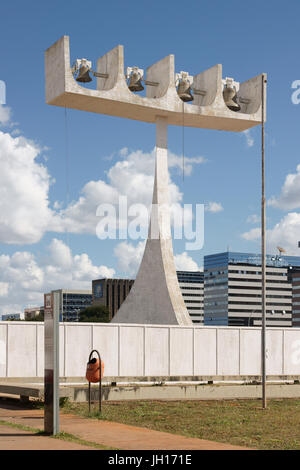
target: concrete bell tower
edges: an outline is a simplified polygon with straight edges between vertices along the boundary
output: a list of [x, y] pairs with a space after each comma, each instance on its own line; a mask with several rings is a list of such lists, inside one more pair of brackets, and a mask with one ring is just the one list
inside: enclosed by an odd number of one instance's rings
[[[88, 89], [75, 81], [70, 64], [69, 38], [65, 35], [46, 51], [45, 58], [46, 84], [46, 103], [53, 105], [152, 123], [156, 125], [156, 160], [152, 211], [147, 242], [136, 280], [129, 294], [112, 321], [118, 323], [165, 324], [190, 325], [192, 322], [185, 306], [176, 275], [171, 235], [168, 186], [168, 156], [167, 133], [168, 125], [183, 125], [182, 117], [184, 112], [184, 126], [240, 132], [262, 123], [262, 90], [265, 73], [240, 84], [231, 79], [222, 77], [222, 66], [219, 64], [192, 77], [188, 76], [194, 95], [193, 101], [186, 103], [181, 100], [176, 89], [176, 80], [181, 74], [175, 74], [174, 56], [170, 55], [147, 68], [145, 84], [146, 88], [146, 96], [140, 96], [129, 90], [124, 71], [124, 52], [122, 46], [118, 46], [97, 60], [97, 70], [93, 75], [97, 77], [97, 89]], [[232, 106], [224, 101], [225, 97], [223, 93], [225, 87], [235, 90], [235, 101]], [[139, 71], [142, 80], [144, 71]]]

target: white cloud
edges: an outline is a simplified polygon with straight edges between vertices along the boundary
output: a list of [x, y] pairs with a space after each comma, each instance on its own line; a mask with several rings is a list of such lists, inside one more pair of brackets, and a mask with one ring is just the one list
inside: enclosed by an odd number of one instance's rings
[[[22, 312], [25, 307], [43, 305], [43, 294], [52, 290], [61, 288], [86, 289], [91, 290], [91, 280], [106, 277], [114, 277], [115, 270], [103, 265], [98, 266], [94, 265], [86, 253], [78, 254], [73, 254], [68, 246], [61, 240], [54, 238], [48, 246], [48, 256], [40, 260], [32, 253], [28, 251], [19, 251], [9, 255], [0, 255], [0, 314]], [[132, 243], [122, 242], [115, 247], [114, 253], [118, 260], [118, 267], [129, 276], [135, 278], [144, 252], [145, 242], [139, 242], [135, 247]], [[198, 271], [202, 270], [192, 258], [184, 251], [183, 253], [175, 255], [175, 261], [176, 269], [183, 270]]]
[[[0, 162], [1, 166], [0, 181], [0, 242], [11, 244], [28, 244], [38, 242], [47, 231], [62, 232], [95, 234], [97, 225], [100, 219], [96, 215], [97, 208], [100, 204], [107, 203], [117, 205], [121, 196], [127, 196], [128, 207], [137, 203], [150, 207], [152, 198], [155, 162], [155, 151], [148, 153], [140, 150], [129, 152], [125, 147], [119, 151], [119, 160], [107, 171], [107, 182], [101, 179], [88, 182], [82, 189], [80, 197], [63, 210], [61, 201], [55, 201], [52, 209], [49, 202], [49, 192], [51, 179], [46, 166], [36, 160], [41, 156], [42, 149], [29, 139], [0, 131]], [[169, 180], [170, 201], [175, 207], [175, 213], [181, 210], [182, 195], [177, 186]], [[206, 160], [202, 157], [185, 158], [185, 174], [191, 174], [193, 164], [201, 164]], [[180, 169], [182, 163], [181, 158], [169, 151], [169, 167]], [[149, 219], [145, 218], [144, 225], [148, 224]]]
[[[277, 252], [277, 246], [282, 246], [288, 255], [300, 256], [300, 250], [298, 247], [298, 241], [300, 241], [300, 212], [291, 212], [286, 215], [272, 228], [268, 229], [266, 234], [267, 250], [269, 253], [273, 253]], [[285, 210], [291, 210], [300, 207], [300, 165], [298, 165], [296, 173], [287, 175], [279, 197], [273, 197], [268, 201], [268, 205]], [[259, 239], [261, 235], [261, 228], [255, 228], [247, 232], [246, 232], [241, 235], [244, 239], [254, 241]], [[246, 221], [252, 221], [251, 217], [255, 218], [251, 215]]]
[[[84, 233], [95, 234], [99, 219], [96, 215], [97, 208], [100, 204], [107, 203], [117, 205], [121, 196], [127, 196], [128, 207], [137, 203], [150, 207], [152, 198], [155, 162], [155, 151], [146, 153], [139, 150], [131, 152], [123, 148], [119, 153], [119, 160], [107, 171], [107, 181], [102, 180], [90, 181], [83, 187], [80, 197], [66, 208], [62, 210], [60, 201], [55, 201], [51, 209], [49, 201], [49, 193], [51, 178], [45, 165], [37, 161], [41, 155], [42, 149], [29, 139], [0, 131], [0, 162], [1, 166], [0, 181], [0, 242], [10, 244], [25, 244], [38, 243], [45, 233], [50, 231], [57, 232]], [[169, 180], [170, 202], [173, 206], [176, 226], [179, 219], [178, 215], [182, 210], [182, 194], [177, 185]], [[54, 265], [60, 265], [63, 261], [65, 268], [74, 261], [57, 240], [50, 245], [54, 249], [53, 260]], [[186, 174], [190, 174], [194, 164], [201, 164], [206, 160], [202, 157], [185, 158]], [[169, 152], [169, 168], [181, 169], [181, 157]], [[79, 267], [89, 262], [83, 257], [77, 259]], [[187, 211], [185, 219], [185, 224], [191, 220], [192, 214]], [[219, 205], [209, 206], [214, 211], [221, 210]], [[148, 218], [142, 219], [143, 226], [148, 226]], [[34, 262], [31, 258], [31, 270], [36, 269]], [[37, 272], [37, 277], [42, 276], [42, 272]], [[52, 272], [52, 263], [48, 269]]]
[[[121, 158], [111, 167], [107, 173], [107, 182], [100, 179], [88, 182], [81, 191], [81, 195], [77, 201], [71, 203], [66, 209], [62, 210], [58, 213], [60, 218], [56, 218], [52, 223], [53, 230], [64, 231], [66, 227], [69, 232], [76, 233], [88, 233], [95, 234], [97, 225], [101, 219], [95, 215], [99, 204], [113, 204], [118, 210], [119, 198], [126, 195], [128, 207], [134, 204], [142, 204], [150, 209], [152, 198], [154, 177], [155, 161], [155, 151], [147, 153], [140, 150], [129, 152], [126, 147], [119, 152]], [[170, 202], [174, 207], [176, 214], [180, 209], [180, 203], [182, 200], [182, 195], [177, 185], [173, 183], [170, 178], [169, 183]], [[201, 164], [206, 160], [202, 157], [186, 158], [185, 174], [191, 174], [193, 164]], [[180, 169], [182, 164], [181, 158], [169, 151], [169, 168], [175, 168]], [[148, 223], [147, 217], [143, 222], [146, 227]]]
[[84, 253], [80, 255], [75, 255], [73, 259], [72, 273], [72, 277], [73, 281], [77, 281], [81, 284], [83, 282], [89, 283], [91, 289], [90, 281], [93, 279], [102, 278], [110, 278], [114, 276], [115, 270], [107, 267], [103, 265], [99, 266], [94, 266], [88, 255]]
[[[267, 230], [266, 235], [267, 249], [270, 254], [276, 252], [277, 246], [282, 246], [286, 251], [287, 255], [291, 255], [300, 256], [300, 250], [298, 247], [298, 241], [300, 241], [300, 213], [292, 212], [283, 217], [273, 228]], [[259, 240], [261, 236], [261, 228], [253, 228], [253, 229], [240, 235], [246, 240], [251, 241]]]
[[286, 251], [286, 255], [293, 255], [300, 256], [300, 250], [298, 247], [298, 241], [300, 241], [300, 213], [295, 212], [291, 212], [284, 217], [271, 229], [267, 231], [267, 241], [268, 249], [275, 253], [277, 245], [283, 247]]
[[141, 241], [135, 245], [131, 243], [123, 241], [115, 246], [114, 250], [114, 254], [118, 260], [118, 267], [122, 272], [126, 272], [127, 275], [135, 278], [144, 252], [145, 246], [145, 241]]
[[261, 233], [261, 229], [259, 228], [254, 228], [249, 231], [244, 233], [241, 235], [244, 239], [249, 241], [253, 240], [257, 240], [260, 237]]
[[188, 252], [184, 252], [174, 256], [176, 269], [180, 271], [202, 271], [203, 269], [198, 266], [196, 262], [192, 259], [193, 258], [186, 253]]
[[[267, 230], [266, 238], [267, 240], [267, 248], [269, 252], [276, 252], [276, 247], [281, 246], [286, 249], [287, 253], [291, 255], [300, 255], [300, 251], [298, 247], [298, 241], [300, 241], [300, 213], [296, 212], [290, 212], [279, 221], [274, 227]], [[285, 210], [292, 210], [300, 207], [300, 163], [296, 169], [296, 173], [287, 174], [279, 196], [277, 197], [273, 196], [268, 202], [268, 205]], [[260, 228], [256, 228], [242, 234], [242, 237], [247, 240], [256, 240], [260, 238]]]
[[256, 224], [260, 222], [260, 217], [258, 215], [254, 214], [250, 215], [249, 215], [247, 219], [247, 223], [251, 223]]
[[61, 240], [54, 238], [51, 242], [48, 248], [49, 252], [49, 264], [66, 269], [70, 269], [73, 261], [71, 251], [69, 247]]
[[213, 202], [209, 202], [205, 207], [205, 211], [215, 213], [219, 212], [224, 210], [224, 209], [221, 204], [222, 203]]
[[268, 205], [280, 208], [286, 210], [292, 210], [300, 208], [300, 163], [296, 169], [296, 173], [287, 175], [283, 186], [281, 190], [281, 193], [278, 198], [274, 197], [274, 196], [268, 201]]
[[[191, 175], [193, 167], [193, 164], [200, 164], [204, 163], [208, 160], [202, 156], [198, 157], [188, 157], [184, 156], [184, 174], [187, 176]], [[168, 160], [169, 168], [177, 168], [179, 172], [182, 172], [183, 166], [183, 157], [175, 154], [169, 151], [168, 154]]]
[[46, 167], [36, 161], [39, 154], [40, 150], [33, 142], [23, 137], [13, 137], [8, 133], [0, 132], [0, 165], [1, 169], [0, 176], [0, 241], [3, 243], [13, 244], [34, 243], [39, 241], [50, 224], [53, 214], [49, 206], [48, 194], [50, 183], [50, 177]]
[[43, 293], [56, 289], [63, 288], [86, 289], [91, 290], [91, 280], [102, 277], [113, 277], [115, 273], [114, 269], [103, 266], [95, 266], [86, 253], [73, 255], [67, 245], [62, 241], [54, 238], [48, 247], [48, 251], [49, 255], [42, 260], [38, 260], [35, 255], [27, 251], [20, 251], [10, 255], [0, 255], [0, 314], [21, 312], [27, 306], [36, 306], [43, 305]]
[[125, 147], [123, 148], [119, 151], [119, 155], [124, 157], [128, 155], [128, 149], [129, 148]]
[[[107, 173], [107, 179], [92, 180], [85, 184], [78, 199], [74, 201], [64, 208], [62, 201], [55, 201], [52, 208], [49, 201], [49, 191], [52, 181], [46, 166], [38, 160], [44, 150], [38, 146], [32, 141], [23, 137], [0, 131], [0, 242], [11, 244], [29, 244], [38, 242], [46, 232], [63, 232], [96, 234], [96, 227], [101, 219], [95, 215], [99, 204], [109, 203], [118, 206], [119, 197], [127, 196], [128, 207], [137, 203], [150, 207], [152, 198], [155, 162], [155, 151], [147, 153], [140, 150], [130, 152], [126, 147], [119, 151], [118, 160], [111, 167]], [[169, 179], [170, 203], [176, 205], [176, 213], [180, 208], [182, 194], [177, 186]], [[202, 157], [185, 157], [185, 174], [191, 174], [193, 165], [202, 163], [206, 160]], [[182, 164], [181, 158], [169, 151], [169, 169], [180, 169]], [[9, 119], [7, 107], [0, 107], [0, 119], [5, 120]], [[147, 217], [143, 222], [146, 227], [148, 223]]]
[[246, 138], [246, 142], [248, 147], [252, 147], [254, 144], [254, 139], [252, 135], [251, 136], [251, 131], [252, 130], [248, 129], [244, 131], [243, 130], [243, 134]]
[[[135, 278], [139, 268], [144, 252], [145, 246], [145, 242], [140, 242], [135, 245], [131, 243], [125, 242], [121, 242], [116, 246], [114, 250], [114, 254], [118, 259], [118, 266], [121, 271], [126, 273], [130, 276]], [[183, 252], [183, 253], [175, 255], [174, 258], [177, 271], [178, 270], [198, 271], [202, 270], [187, 252]]]
[[[69, 284], [75, 288], [79, 288], [80, 285], [86, 285], [87, 282], [100, 277], [113, 277], [115, 273], [114, 269], [108, 268], [102, 265], [98, 266], [94, 266], [88, 255], [84, 253], [79, 255], [77, 254], [73, 256], [69, 247], [61, 240], [54, 238], [51, 242], [48, 248], [50, 257], [46, 260], [45, 267], [48, 273], [55, 273], [60, 278], [62, 283], [65, 278]], [[55, 278], [51, 274], [50, 279], [51, 283], [56, 282]]]
[[9, 287], [9, 283], [5, 282], [0, 282], [0, 297], [3, 297], [7, 295], [8, 293]]

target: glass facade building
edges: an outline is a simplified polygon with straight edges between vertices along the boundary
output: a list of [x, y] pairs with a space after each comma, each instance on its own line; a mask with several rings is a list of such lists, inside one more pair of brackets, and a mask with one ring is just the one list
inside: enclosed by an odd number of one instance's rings
[[92, 293], [82, 293], [71, 291], [66, 291], [62, 293], [62, 308], [61, 321], [79, 321], [80, 312], [86, 308], [92, 305]]
[[44, 294], [44, 310], [48, 313], [54, 310], [54, 309], [59, 312], [59, 317], [60, 321], [67, 322], [75, 322], [79, 321], [80, 313], [79, 312], [92, 305], [92, 291], [76, 290], [66, 290], [60, 289], [49, 292], [51, 293]]
[[293, 321], [293, 326], [296, 327], [300, 328], [300, 267], [295, 267], [291, 270], [290, 275], [292, 282], [292, 301]]
[[[234, 252], [226, 252], [204, 257], [204, 325], [242, 326], [261, 326], [261, 256], [257, 254]], [[300, 266], [300, 257], [290, 256], [266, 255], [266, 308], [267, 326], [292, 326], [292, 287], [290, 273], [291, 267]]]

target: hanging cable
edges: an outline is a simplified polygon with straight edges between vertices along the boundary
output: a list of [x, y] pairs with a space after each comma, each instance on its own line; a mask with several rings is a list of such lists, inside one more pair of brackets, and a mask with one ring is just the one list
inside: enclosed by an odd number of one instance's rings
[[[69, 165], [69, 142], [68, 127], [68, 123], [67, 108], [65, 107], [64, 117], [65, 123], [65, 173], [66, 195], [66, 208], [68, 207], [70, 198], [70, 188]], [[65, 224], [66, 237], [65, 240], [69, 252], [71, 252], [70, 247], [69, 238], [69, 234], [67, 224]], [[68, 299], [67, 288], [66, 291], [65, 303], [66, 311], [68, 310]], [[62, 319], [64, 322], [64, 300], [62, 297]], [[71, 266], [71, 280], [72, 278], [72, 264]], [[66, 218], [66, 211], [65, 213], [65, 220]]]
[[69, 176], [69, 148], [68, 129], [68, 124], [67, 109], [65, 106], [65, 147], [66, 167], [66, 201], [68, 206], [70, 193]]
[[183, 182], [184, 180], [185, 167], [184, 152], [184, 133], [184, 126], [185, 128], [184, 119], [184, 101], [182, 101], [182, 156], [183, 174]]

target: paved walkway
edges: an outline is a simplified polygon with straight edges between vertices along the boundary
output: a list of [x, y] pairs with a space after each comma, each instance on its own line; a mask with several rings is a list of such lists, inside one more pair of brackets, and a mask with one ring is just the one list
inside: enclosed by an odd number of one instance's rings
[[[117, 449], [132, 450], [241, 450], [246, 448], [205, 440], [181, 436], [118, 423], [106, 421], [99, 421], [95, 419], [89, 419], [69, 414], [60, 414], [60, 430], [74, 435], [86, 441], [94, 442], [100, 444]], [[34, 410], [12, 405], [4, 402], [0, 403], [0, 420], [6, 421], [36, 428], [43, 429], [43, 410]], [[45, 437], [37, 437], [24, 434], [24, 441], [29, 437], [36, 442], [32, 448], [41, 449], [40, 445], [46, 445], [46, 439], [51, 441], [51, 450], [57, 441], [62, 444], [70, 444]], [[10, 428], [12, 433], [21, 435], [22, 434], [19, 430]], [[2, 431], [0, 427], [0, 441], [2, 441]], [[6, 447], [0, 447], [2, 449]]]
[[38, 436], [30, 432], [17, 429], [7, 426], [0, 425], [0, 450], [91, 450], [92, 448], [74, 443], [48, 437], [42, 436]]

